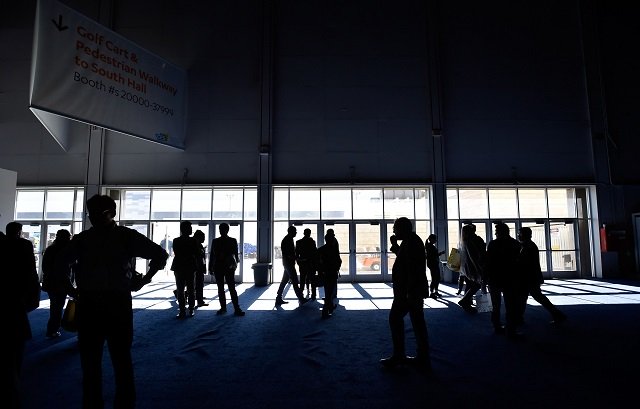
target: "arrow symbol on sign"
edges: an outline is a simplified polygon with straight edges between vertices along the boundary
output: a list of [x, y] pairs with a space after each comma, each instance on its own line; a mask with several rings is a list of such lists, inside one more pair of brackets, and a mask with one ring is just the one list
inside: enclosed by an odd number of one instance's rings
[[54, 19], [51, 20], [58, 30], [59, 31], [63, 31], [69, 28], [68, 27], [68, 26], [62, 24], [62, 16], [63, 15], [59, 14], [57, 23]]

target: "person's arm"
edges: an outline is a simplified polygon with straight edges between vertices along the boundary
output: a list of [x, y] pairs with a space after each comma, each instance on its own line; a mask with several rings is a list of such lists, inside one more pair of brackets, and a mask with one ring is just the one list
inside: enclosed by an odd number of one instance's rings
[[233, 254], [235, 259], [238, 264], [240, 263], [240, 260], [238, 252], [238, 243], [236, 239], [234, 237], [233, 240], [233, 248], [235, 249]]

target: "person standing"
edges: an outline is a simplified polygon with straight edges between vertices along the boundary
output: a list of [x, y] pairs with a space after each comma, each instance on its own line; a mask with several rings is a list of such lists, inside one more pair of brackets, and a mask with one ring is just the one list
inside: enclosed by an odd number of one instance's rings
[[294, 238], [297, 234], [297, 230], [295, 226], [292, 225], [288, 227], [287, 233], [281, 242], [281, 247], [282, 259], [284, 270], [280, 284], [277, 291], [277, 295], [275, 303], [277, 306], [289, 303], [283, 299], [283, 294], [285, 287], [288, 283], [290, 281], [301, 306], [309, 300], [305, 298], [300, 288], [296, 268], [296, 256]]
[[[429, 351], [428, 333], [423, 311], [423, 300], [429, 296], [428, 280], [426, 274], [426, 261], [423, 240], [414, 232], [412, 223], [407, 217], [401, 217], [395, 220], [393, 227], [394, 234], [389, 238], [392, 244], [391, 251], [397, 256], [392, 268], [393, 300], [389, 315], [389, 324], [392, 337], [393, 353], [390, 357], [381, 359], [381, 364], [387, 368], [392, 368], [409, 361], [422, 369], [431, 370]], [[404, 317], [409, 314], [415, 336], [417, 347], [417, 356], [408, 358], [405, 353], [405, 340]], [[398, 244], [399, 239], [402, 243]]]
[[337, 290], [337, 282], [342, 261], [340, 257], [338, 243], [334, 233], [333, 229], [329, 229], [325, 235], [325, 244], [320, 247], [317, 252], [320, 261], [318, 274], [324, 274], [324, 292], [325, 296], [321, 316], [324, 319], [331, 317], [335, 307], [333, 302], [334, 296]]
[[467, 313], [477, 313], [477, 309], [472, 304], [473, 298], [476, 293], [482, 286], [484, 278], [484, 272], [486, 252], [486, 246], [484, 240], [475, 234], [476, 230], [475, 225], [471, 224], [467, 224], [462, 227], [460, 253], [461, 257], [460, 274], [465, 277], [466, 285], [464, 296], [458, 303]]
[[43, 279], [42, 280], [42, 290], [48, 293], [50, 304], [49, 318], [46, 328], [46, 338], [56, 338], [61, 336], [60, 327], [67, 295], [73, 293], [71, 264], [59, 263], [57, 260], [71, 241], [71, 235], [69, 231], [65, 229], [61, 229], [57, 231], [56, 236], [53, 242], [45, 251], [43, 255], [42, 262]]
[[8, 391], [10, 395], [7, 400], [11, 409], [20, 408], [20, 381], [22, 365], [26, 343], [32, 336], [28, 313], [38, 308], [40, 301], [40, 284], [35, 262], [34, 249], [32, 242], [22, 237], [22, 224], [18, 222], [11, 222], [6, 225], [6, 235], [0, 235], [0, 272], [5, 290], [0, 302], [3, 313], [4, 324], [8, 327], [3, 348], [1, 365], [4, 373], [3, 381], [9, 384]]
[[[192, 224], [188, 221], [182, 221], [180, 224], [180, 236], [173, 240], [173, 244], [174, 258], [172, 262], [171, 269], [174, 273], [176, 285], [176, 294], [178, 303], [179, 311], [175, 318], [181, 319], [187, 317], [193, 317], [195, 313], [195, 278], [197, 267], [197, 260], [200, 252], [199, 245], [192, 236]], [[188, 316], [186, 312], [186, 306], [188, 300]]]
[[[551, 314], [552, 319], [551, 324], [559, 324], [567, 320], [566, 315], [557, 308], [541, 291], [541, 286], [544, 282], [539, 259], [539, 250], [536, 244], [532, 240], [532, 230], [528, 227], [522, 227], [519, 232], [518, 236], [521, 246], [519, 257], [519, 267], [526, 278], [527, 284], [528, 295], [531, 295], [533, 299], [539, 303]], [[524, 313], [527, 296], [524, 296], [520, 304], [520, 319]]]
[[438, 238], [436, 234], [430, 234], [425, 242], [426, 262], [431, 275], [430, 297], [434, 299], [441, 298], [438, 289], [441, 280], [441, 268], [439, 256], [445, 253], [444, 251], [438, 251], [436, 246]]
[[296, 257], [300, 273], [300, 287], [302, 291], [307, 290], [307, 297], [311, 296], [311, 300], [315, 300], [317, 288], [315, 281], [316, 268], [315, 263], [317, 248], [315, 240], [311, 236], [311, 229], [307, 228], [303, 232], [303, 238], [296, 241], [295, 249]]
[[204, 300], [204, 276], [207, 270], [206, 263], [206, 256], [205, 249], [203, 245], [205, 241], [205, 236], [204, 232], [200, 230], [196, 230], [193, 235], [193, 237], [199, 246], [199, 252], [196, 261], [197, 266], [195, 278], [195, 286], [196, 308], [197, 308], [209, 305]]
[[517, 267], [518, 258], [520, 250], [520, 243], [510, 236], [510, 228], [504, 223], [500, 222], [495, 224], [495, 239], [488, 243], [486, 255], [486, 277], [492, 304], [491, 319], [495, 334], [501, 334], [506, 331], [501, 322], [501, 310], [502, 298], [504, 298], [506, 329], [508, 336], [517, 336], [518, 334], [516, 330], [520, 320], [518, 319], [519, 303], [524, 283], [523, 274]]
[[244, 316], [245, 312], [240, 307], [237, 292], [235, 286], [235, 271], [239, 262], [238, 251], [238, 244], [235, 238], [228, 236], [230, 226], [226, 223], [220, 223], [219, 228], [220, 236], [212, 241], [209, 266], [210, 271], [214, 273], [218, 290], [218, 295], [221, 309], [217, 312], [218, 316], [227, 312], [224, 283], [226, 282], [234, 309], [234, 316]]
[[136, 257], [150, 260], [149, 269], [139, 286], [149, 283], [157, 271], [164, 268], [168, 255], [162, 247], [135, 230], [124, 226], [118, 226], [114, 220], [116, 213], [116, 203], [110, 196], [97, 194], [87, 200], [86, 206], [92, 227], [75, 235], [64, 252], [61, 262], [66, 264], [75, 263], [74, 270], [76, 286], [76, 309], [78, 332], [78, 342], [82, 373], [82, 409], [102, 409], [104, 405], [102, 382], [102, 367], [104, 348], [106, 342], [113, 367], [115, 386], [114, 409], [131, 409], [135, 407], [136, 395], [131, 349], [133, 340], [133, 316], [131, 292], [140, 289], [132, 286], [131, 279]]

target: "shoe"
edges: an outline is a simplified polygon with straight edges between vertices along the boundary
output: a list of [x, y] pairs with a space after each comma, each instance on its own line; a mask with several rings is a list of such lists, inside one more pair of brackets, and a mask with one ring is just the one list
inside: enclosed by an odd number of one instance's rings
[[192, 309], [189, 309], [188, 313], [188, 317], [194, 317], [195, 313], [196, 312]]
[[463, 309], [465, 312], [469, 313], [474, 314], [478, 312], [478, 310], [469, 303], [458, 302], [458, 306], [459, 304]]
[[384, 367], [389, 369], [394, 368], [405, 363], [406, 361], [406, 357], [392, 356], [390, 357], [381, 359], [380, 364]]
[[199, 302], [196, 307], [196, 308], [208, 306], [210, 304], [203, 302]]
[[439, 298], [438, 297], [436, 293], [431, 293], [430, 296], [430, 298], [435, 299]]
[[278, 297], [275, 302], [275, 305], [279, 305], [288, 304], [288, 301], [283, 300], [281, 297]]
[[175, 298], [178, 298], [178, 295], [177, 290], [173, 290], [173, 295], [174, 293]]
[[227, 311], [227, 309], [226, 308], [223, 308], [219, 309], [216, 313], [216, 315], [222, 315], [226, 313]]
[[299, 305], [303, 305], [311, 300], [307, 298], [303, 298], [299, 300]]
[[457, 295], [461, 295], [461, 292], [459, 291], [455, 294]]
[[237, 309], [234, 311], [234, 315], [237, 316], [245, 316], [245, 312], [239, 309]]
[[186, 317], [186, 315], [185, 311], [180, 311], [176, 316], [177, 319], [182, 319]]
[[57, 338], [61, 336], [61, 332], [59, 331], [55, 331], [57, 332], [47, 334], [46, 337], [50, 339], [52, 339]]

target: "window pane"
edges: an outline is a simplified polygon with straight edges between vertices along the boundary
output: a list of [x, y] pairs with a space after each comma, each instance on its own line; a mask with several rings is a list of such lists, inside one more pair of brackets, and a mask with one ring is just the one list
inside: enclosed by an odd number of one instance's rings
[[149, 220], [150, 202], [150, 190], [126, 190], [122, 196], [122, 200], [120, 212], [119, 212], [121, 220]]
[[515, 189], [489, 189], [489, 205], [490, 217], [494, 219], [509, 218], [517, 218], [517, 198]]
[[457, 189], [447, 189], [447, 219], [459, 219], [458, 204], [458, 193]]
[[460, 219], [484, 219], [488, 218], [488, 207], [487, 193], [486, 189], [459, 189], [460, 207]]
[[[209, 189], [201, 189], [199, 190], [183, 190], [182, 197], [182, 220], [210, 220], [211, 214], [212, 191]], [[155, 201], [155, 191], [154, 193], [154, 203]]]
[[[274, 191], [274, 199], [273, 208], [274, 220], [289, 220], [288, 204], [289, 206], [288, 193], [288, 188], [275, 188]], [[285, 233], [286, 235], [286, 228]]]
[[537, 245], [539, 250], [546, 250], [545, 228], [544, 224], [530, 223], [523, 222], [521, 227], [529, 227], [532, 231], [532, 241]]
[[547, 190], [549, 206], [549, 217], [556, 218], [576, 218], [576, 197], [574, 189], [568, 188], [570, 189], [549, 189]]
[[353, 189], [353, 207], [354, 219], [381, 219], [383, 215], [382, 212], [382, 189]]
[[430, 221], [420, 220], [416, 221], [415, 222], [415, 231], [417, 235], [421, 238], [423, 242], [425, 242], [427, 238], [431, 233], [431, 225]]
[[180, 210], [181, 190], [154, 190], [151, 205], [151, 220], [180, 220]]
[[16, 220], [23, 220], [34, 219], [41, 220], [43, 215], [44, 201], [44, 190], [34, 191], [23, 191], [17, 190], [16, 209]]
[[257, 220], [257, 189], [250, 188], [244, 190], [244, 220]]
[[414, 194], [413, 189], [384, 189], [384, 218], [394, 220], [400, 217], [406, 217], [410, 219], [415, 219], [414, 202]]
[[290, 189], [290, 219], [295, 220], [307, 220], [311, 219], [315, 220], [319, 220], [320, 216], [320, 192], [319, 188], [304, 188], [302, 189]]
[[213, 220], [241, 220], [243, 213], [243, 189], [214, 189], [213, 196]]
[[545, 194], [545, 189], [518, 189], [518, 195], [520, 215], [521, 218], [547, 218], [547, 206]]
[[575, 252], [571, 251], [553, 251], [551, 254], [553, 271], [576, 271], [576, 257]]
[[446, 224], [448, 229], [447, 232], [448, 241], [447, 246], [447, 251], [446, 255], [448, 256], [452, 248], [460, 249], [460, 230], [458, 221], [450, 221]]
[[80, 189], [77, 190], [77, 191], [75, 207], [74, 214], [74, 219], [77, 220], [82, 220], [83, 218], [84, 202], [84, 190]]
[[550, 228], [551, 250], [575, 250], [575, 238], [574, 225], [573, 223], [555, 222], [550, 222]]
[[351, 189], [321, 189], [321, 198], [322, 220], [340, 220], [351, 219], [351, 211], [352, 207], [351, 202]]
[[431, 219], [430, 198], [430, 189], [415, 189], [415, 219]]
[[45, 219], [49, 220], [53, 219], [64, 220], [70, 220], [73, 218], [74, 202], [74, 190], [50, 190], [47, 191], [45, 207]]

